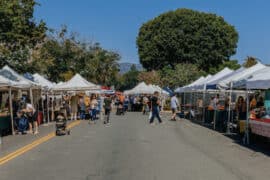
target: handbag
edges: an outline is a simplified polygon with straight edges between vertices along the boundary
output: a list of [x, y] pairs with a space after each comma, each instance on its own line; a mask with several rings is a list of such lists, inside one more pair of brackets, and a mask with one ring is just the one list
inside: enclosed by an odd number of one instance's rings
[[150, 120], [152, 116], [152, 111], [150, 111], [148, 119]]

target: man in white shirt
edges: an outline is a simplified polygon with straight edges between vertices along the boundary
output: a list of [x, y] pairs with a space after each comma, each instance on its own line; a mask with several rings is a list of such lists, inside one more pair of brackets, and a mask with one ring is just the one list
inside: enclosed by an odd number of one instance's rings
[[37, 112], [36, 110], [31, 103], [29, 99], [28, 99], [26, 103], [26, 107], [25, 111], [27, 114], [29, 125], [29, 132], [32, 133], [33, 133], [33, 124], [34, 126], [34, 130], [35, 128], [34, 134], [37, 134], [38, 132], [37, 116]]
[[173, 94], [171, 98], [171, 105], [172, 115], [171, 119], [172, 121], [176, 121], [176, 113], [178, 106], [179, 108], [179, 103], [177, 98], [175, 94]]

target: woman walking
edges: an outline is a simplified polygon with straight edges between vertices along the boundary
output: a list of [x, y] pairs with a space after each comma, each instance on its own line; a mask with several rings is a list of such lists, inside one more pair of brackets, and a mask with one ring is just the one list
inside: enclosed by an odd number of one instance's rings
[[71, 120], [77, 120], [78, 106], [78, 96], [74, 95], [73, 97], [72, 95], [70, 102], [71, 100]]
[[80, 113], [80, 120], [85, 120], [85, 115], [86, 107], [84, 97], [82, 96], [79, 101]]
[[93, 121], [95, 123], [97, 112], [98, 100], [97, 102], [96, 96], [94, 93], [91, 97], [90, 107], [91, 109], [90, 108], [91, 114], [91, 121]]

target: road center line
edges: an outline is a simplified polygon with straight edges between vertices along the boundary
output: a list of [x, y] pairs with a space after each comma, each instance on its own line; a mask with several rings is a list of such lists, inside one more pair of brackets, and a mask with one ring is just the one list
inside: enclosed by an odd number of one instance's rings
[[[47, 135], [41, 138], [36, 140], [29, 144], [22, 147], [17, 150], [13, 151], [15, 152], [10, 153], [5, 156], [0, 158], [0, 165], [2, 165], [7, 162], [29, 151], [39, 145], [49, 140], [54, 137], [55, 137], [55, 132], [52, 132]], [[74, 121], [68, 125], [68, 128], [71, 128], [80, 124], [80, 121]]]

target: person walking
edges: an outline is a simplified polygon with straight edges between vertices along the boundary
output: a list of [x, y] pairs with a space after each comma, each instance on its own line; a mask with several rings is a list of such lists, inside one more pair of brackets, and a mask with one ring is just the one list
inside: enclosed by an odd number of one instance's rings
[[80, 120], [85, 120], [86, 107], [84, 99], [84, 96], [81, 96], [79, 100], [80, 114]]
[[104, 119], [104, 103], [105, 95], [103, 94], [101, 94], [100, 98], [99, 96], [100, 102], [99, 107], [100, 105], [100, 115], [99, 116], [101, 121], [105, 120]]
[[104, 103], [105, 115], [104, 124], [108, 124], [110, 120], [110, 114], [112, 107], [112, 101], [111, 97], [107, 97], [104, 99]]
[[91, 109], [91, 119], [95, 124], [96, 122], [96, 118], [97, 112], [98, 102], [96, 98], [96, 96], [94, 93], [91, 97], [90, 107]]
[[151, 99], [151, 105], [152, 115], [150, 119], [150, 124], [153, 125], [154, 123], [154, 118], [157, 117], [157, 118], [160, 124], [161, 122], [162, 124], [162, 121], [159, 114], [159, 105], [160, 107], [159, 92], [157, 91], [155, 91], [153, 97]]
[[179, 108], [179, 103], [177, 98], [175, 94], [173, 94], [171, 98], [171, 105], [172, 115], [171, 119], [172, 121], [176, 121], [176, 113], [178, 106]]
[[71, 120], [77, 120], [78, 105], [78, 97], [79, 96], [75, 95], [73, 96], [72, 96], [70, 100], [71, 102], [70, 101], [71, 105]]
[[143, 97], [143, 115], [147, 115], [149, 111], [148, 100], [149, 102], [149, 100], [146, 95]]

